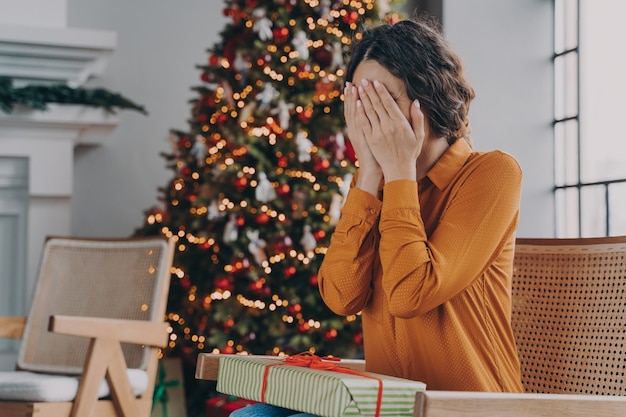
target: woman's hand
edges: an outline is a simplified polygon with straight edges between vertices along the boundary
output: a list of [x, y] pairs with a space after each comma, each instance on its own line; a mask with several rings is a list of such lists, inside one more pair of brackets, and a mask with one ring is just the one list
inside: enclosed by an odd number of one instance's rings
[[358, 92], [357, 88], [350, 83], [347, 83], [344, 92], [344, 114], [346, 122], [348, 136], [357, 156], [359, 164], [359, 172], [355, 186], [377, 197], [379, 184], [382, 180], [383, 172], [381, 167], [375, 158], [368, 144], [367, 137], [372, 134], [371, 126], [365, 113]]
[[381, 82], [362, 79], [362, 84], [358, 89], [358, 93], [367, 122], [360, 118], [356, 120], [360, 123], [368, 126], [364, 135], [368, 148], [382, 170], [386, 182], [401, 179], [416, 179], [416, 161], [421, 152], [425, 136], [424, 129], [424, 117], [417, 100], [409, 102], [406, 116], [389, 92]]

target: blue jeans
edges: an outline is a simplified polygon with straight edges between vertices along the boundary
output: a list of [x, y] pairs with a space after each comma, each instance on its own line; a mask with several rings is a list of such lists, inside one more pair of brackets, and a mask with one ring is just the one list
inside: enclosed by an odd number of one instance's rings
[[263, 403], [258, 403], [256, 404], [250, 405], [236, 410], [231, 413], [229, 417], [297, 417], [317, 417], [315, 415], [296, 411], [267, 404]]

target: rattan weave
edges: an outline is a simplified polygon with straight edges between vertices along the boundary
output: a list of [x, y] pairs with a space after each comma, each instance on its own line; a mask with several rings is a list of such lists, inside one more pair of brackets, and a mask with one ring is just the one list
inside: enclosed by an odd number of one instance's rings
[[[33, 371], [68, 374], [81, 372], [89, 344], [89, 339], [47, 332], [50, 315], [84, 316], [139, 320], [153, 320], [162, 319], [165, 307], [163, 300], [158, 300], [164, 275], [163, 266], [167, 269], [164, 274], [170, 274], [169, 267], [165, 264], [167, 257], [167, 242], [163, 239], [132, 239], [123, 241], [62, 238], [50, 238], [45, 244], [40, 267], [40, 271], [24, 333], [18, 360], [18, 368]], [[147, 349], [134, 345], [123, 345], [128, 368], [143, 368], [146, 360]]]
[[626, 237], [608, 238], [556, 239], [517, 239], [513, 279], [513, 306], [512, 321], [521, 361], [523, 383], [527, 392], [626, 395]]

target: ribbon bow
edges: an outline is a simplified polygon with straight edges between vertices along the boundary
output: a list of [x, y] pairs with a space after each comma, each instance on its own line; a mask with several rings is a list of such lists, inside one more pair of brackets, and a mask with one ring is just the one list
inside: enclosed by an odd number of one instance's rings
[[383, 382], [380, 378], [357, 371], [339, 365], [335, 362], [340, 362], [340, 358], [332, 357], [320, 357], [308, 352], [305, 352], [289, 357], [278, 363], [266, 365], [264, 372], [261, 396], [261, 401], [265, 403], [265, 394], [267, 386], [267, 379], [270, 367], [280, 365], [288, 365], [304, 367], [308, 367], [316, 370], [331, 371], [354, 375], [377, 380], [378, 382], [378, 390], [375, 416], [379, 417], [382, 402], [383, 386]]
[[157, 379], [158, 381], [154, 389], [152, 404], [152, 410], [154, 410], [158, 402], [160, 402], [162, 406], [162, 413], [163, 417], [168, 417], [168, 413], [167, 406], [168, 398], [166, 390], [169, 388], [182, 386], [179, 380], [166, 380], [166, 371], [162, 361], [159, 361], [158, 368], [158, 375]]

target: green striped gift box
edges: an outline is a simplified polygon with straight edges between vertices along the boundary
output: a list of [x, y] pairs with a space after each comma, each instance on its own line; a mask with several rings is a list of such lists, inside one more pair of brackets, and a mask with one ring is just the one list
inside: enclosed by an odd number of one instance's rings
[[[379, 384], [376, 379], [330, 371], [315, 370], [311, 368], [281, 364], [269, 367], [266, 380], [265, 403], [327, 417], [354, 416], [375, 416]], [[283, 362], [279, 359], [251, 357], [235, 355], [220, 358], [216, 390], [222, 393], [260, 402], [266, 366]], [[381, 405], [380, 416], [401, 416], [412, 417], [416, 392], [425, 391], [425, 383], [370, 373], [363, 373], [383, 380], [383, 393]]]

